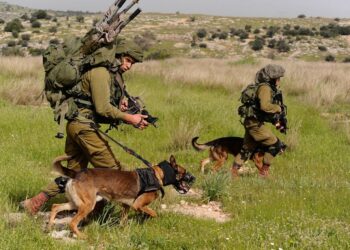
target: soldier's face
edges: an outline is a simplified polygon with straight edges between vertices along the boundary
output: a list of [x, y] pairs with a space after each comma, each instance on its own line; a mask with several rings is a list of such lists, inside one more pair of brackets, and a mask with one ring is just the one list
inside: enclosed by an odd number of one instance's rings
[[131, 68], [134, 63], [134, 61], [131, 57], [125, 56], [121, 58], [121, 63], [120, 70], [123, 72], [125, 72], [131, 69]]

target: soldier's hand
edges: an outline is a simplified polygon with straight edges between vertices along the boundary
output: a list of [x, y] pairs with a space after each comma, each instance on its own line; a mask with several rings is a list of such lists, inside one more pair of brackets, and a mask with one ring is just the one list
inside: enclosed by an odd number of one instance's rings
[[141, 129], [141, 130], [147, 127], [149, 123], [145, 120], [148, 116], [147, 115], [137, 114], [126, 114], [124, 120], [126, 122], [132, 125], [136, 128]]
[[120, 110], [123, 112], [127, 111], [128, 109], [128, 101], [125, 97], [121, 102]]

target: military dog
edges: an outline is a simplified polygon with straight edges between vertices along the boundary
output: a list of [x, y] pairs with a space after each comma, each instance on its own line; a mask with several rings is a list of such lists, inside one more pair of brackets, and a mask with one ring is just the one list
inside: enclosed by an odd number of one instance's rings
[[78, 225], [94, 208], [97, 201], [104, 198], [110, 201], [118, 202], [122, 204], [123, 208], [121, 221], [125, 221], [130, 207], [151, 217], [157, 217], [156, 212], [147, 206], [158, 197], [159, 189], [164, 195], [163, 186], [172, 185], [180, 193], [187, 193], [195, 179], [195, 178], [182, 167], [177, 164], [174, 156], [170, 156], [170, 161], [164, 161], [150, 168], [138, 169], [134, 171], [121, 171], [123, 170], [101, 168], [87, 169], [80, 172], [76, 172], [62, 166], [61, 161], [69, 159], [69, 156], [62, 156], [56, 158], [53, 163], [54, 170], [65, 176], [69, 177], [65, 187], [65, 192], [69, 202], [62, 204], [53, 204], [51, 211], [49, 223], [49, 229], [53, 226], [57, 213], [67, 210], [77, 210], [76, 214], [72, 219], [69, 225], [72, 232], [82, 239], [86, 236], [78, 230]]
[[[200, 151], [209, 149], [209, 157], [204, 159], [200, 163], [200, 169], [202, 173], [204, 173], [206, 165], [211, 162], [215, 162], [215, 163], [212, 169], [214, 171], [218, 171], [224, 164], [227, 159], [229, 154], [236, 156], [240, 151], [243, 145], [243, 138], [239, 137], [224, 137], [220, 138], [201, 144], [197, 143], [198, 137], [194, 137], [192, 140], [192, 145], [195, 150]], [[256, 150], [252, 155], [250, 159], [254, 161], [256, 167], [259, 169], [262, 167], [262, 163], [264, 154], [261, 150]]]

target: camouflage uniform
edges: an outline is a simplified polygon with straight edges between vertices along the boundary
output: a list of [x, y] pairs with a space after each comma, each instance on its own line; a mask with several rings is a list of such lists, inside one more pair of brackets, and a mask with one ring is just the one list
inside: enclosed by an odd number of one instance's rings
[[[115, 157], [106, 139], [98, 132], [90, 126], [90, 122], [103, 123], [112, 123], [123, 119], [125, 115], [119, 108], [121, 101], [124, 97], [124, 82], [119, 67], [122, 63], [118, 60], [124, 56], [129, 56], [136, 62], [142, 62], [142, 52], [134, 45], [124, 43], [119, 46], [116, 51], [117, 62], [115, 68], [109, 69], [102, 67], [93, 68], [82, 75], [81, 87], [83, 96], [87, 96], [92, 105], [88, 106], [76, 102], [78, 109], [78, 114], [68, 121], [66, 128], [67, 136], [65, 144], [65, 153], [72, 157], [68, 162], [67, 167], [78, 171], [87, 167], [89, 162], [95, 167], [110, 168], [120, 168], [120, 163]], [[23, 201], [21, 205], [31, 214], [35, 214], [48, 199], [63, 191], [60, 188], [61, 181], [63, 181], [63, 177], [58, 177], [45, 188], [36, 196], [30, 199]]]
[[[284, 70], [281, 66], [275, 65], [268, 65], [256, 73], [255, 84], [259, 85], [256, 94], [258, 110], [256, 111], [254, 116], [249, 117], [245, 117], [243, 123], [245, 130], [244, 143], [241, 151], [235, 158], [232, 174], [236, 175], [237, 171], [250, 156], [251, 153], [258, 147], [264, 150], [263, 165], [264, 170], [268, 173], [268, 169], [273, 159], [281, 150], [282, 144], [279, 140], [264, 123], [267, 122], [272, 122], [273, 115], [281, 112], [281, 106], [275, 103], [274, 95], [277, 91], [277, 87], [275, 85], [275, 79], [278, 79], [284, 75]], [[259, 173], [263, 175], [264, 171]]]

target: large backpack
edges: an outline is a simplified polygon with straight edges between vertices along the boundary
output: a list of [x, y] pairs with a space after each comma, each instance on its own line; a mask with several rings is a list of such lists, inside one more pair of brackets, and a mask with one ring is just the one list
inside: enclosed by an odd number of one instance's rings
[[[89, 99], [81, 92], [81, 76], [87, 71], [95, 67], [101, 67], [112, 68], [118, 66], [115, 59], [116, 51], [120, 44], [124, 43], [124, 40], [119, 39], [114, 43], [108, 44], [96, 50], [89, 55], [85, 55], [80, 52], [82, 41], [80, 38], [74, 38], [64, 42], [63, 44], [50, 44], [43, 54], [43, 63], [45, 71], [45, 84], [44, 91], [46, 98], [50, 105], [54, 110], [54, 119], [58, 124], [62, 125], [65, 118], [70, 119], [74, 117], [78, 109], [77, 108], [76, 101], [87, 105], [91, 105]], [[63, 129], [61, 125], [60, 130], [56, 137], [63, 137]]]
[[254, 84], [249, 84], [241, 93], [241, 95], [240, 100], [242, 104], [238, 109], [238, 114], [243, 118], [252, 117], [256, 117], [256, 113], [258, 106], [258, 102], [256, 94], [258, 89], [261, 84], [257, 84], [253, 83]]

